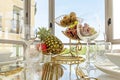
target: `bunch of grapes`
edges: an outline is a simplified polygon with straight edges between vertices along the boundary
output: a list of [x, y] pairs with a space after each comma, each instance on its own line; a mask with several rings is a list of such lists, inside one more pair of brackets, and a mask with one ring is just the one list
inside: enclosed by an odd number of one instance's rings
[[60, 21], [60, 25], [64, 27], [66, 27], [73, 24], [77, 21], [78, 21], [76, 15], [76, 13], [75, 12], [71, 12], [69, 15], [65, 15]]
[[75, 40], [80, 40], [77, 34], [77, 30], [76, 27], [77, 29], [77, 24], [72, 27], [73, 28], [70, 27], [65, 30], [64, 33], [67, 37], [72, 39]]

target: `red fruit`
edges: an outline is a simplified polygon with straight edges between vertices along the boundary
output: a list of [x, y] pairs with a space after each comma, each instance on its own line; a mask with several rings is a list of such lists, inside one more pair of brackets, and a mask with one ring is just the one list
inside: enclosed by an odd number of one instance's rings
[[41, 44], [37, 44], [36, 47], [38, 51], [47, 52], [47, 45], [44, 43], [39, 43]]
[[47, 45], [45, 43], [41, 43], [41, 50], [44, 52], [48, 51], [47, 50]]

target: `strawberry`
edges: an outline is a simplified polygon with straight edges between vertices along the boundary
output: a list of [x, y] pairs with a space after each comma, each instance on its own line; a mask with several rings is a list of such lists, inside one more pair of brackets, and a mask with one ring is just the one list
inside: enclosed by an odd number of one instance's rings
[[37, 50], [40, 51], [45, 52], [46, 54], [47, 50], [47, 45], [44, 43], [40, 43], [36, 45]]
[[47, 50], [47, 45], [45, 43], [41, 43], [41, 50], [44, 52], [48, 51]]

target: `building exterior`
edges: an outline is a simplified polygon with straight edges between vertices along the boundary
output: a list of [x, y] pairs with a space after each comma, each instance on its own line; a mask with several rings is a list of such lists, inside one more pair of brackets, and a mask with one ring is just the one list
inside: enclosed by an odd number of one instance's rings
[[[24, 0], [0, 0], [0, 27], [1, 31], [5, 32], [5, 31], [13, 33], [20, 33], [21, 29], [24, 25]], [[31, 25], [33, 28], [34, 24], [34, 17], [35, 13], [34, 15], [35, 11], [35, 1], [33, 0], [31, 0], [31, 13], [32, 11], [31, 16]]]

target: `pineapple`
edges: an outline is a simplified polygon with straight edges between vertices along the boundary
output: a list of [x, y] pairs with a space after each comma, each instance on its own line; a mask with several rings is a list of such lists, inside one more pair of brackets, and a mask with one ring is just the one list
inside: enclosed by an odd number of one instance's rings
[[63, 48], [63, 43], [60, 41], [62, 40], [60, 40], [55, 36], [51, 34], [50, 30], [46, 30], [48, 29], [41, 27], [43, 28], [39, 28], [39, 30], [37, 34], [39, 39], [46, 44], [47, 48], [47, 49], [46, 53], [43, 54], [47, 54], [50, 53], [55, 54], [60, 54], [62, 52]]

